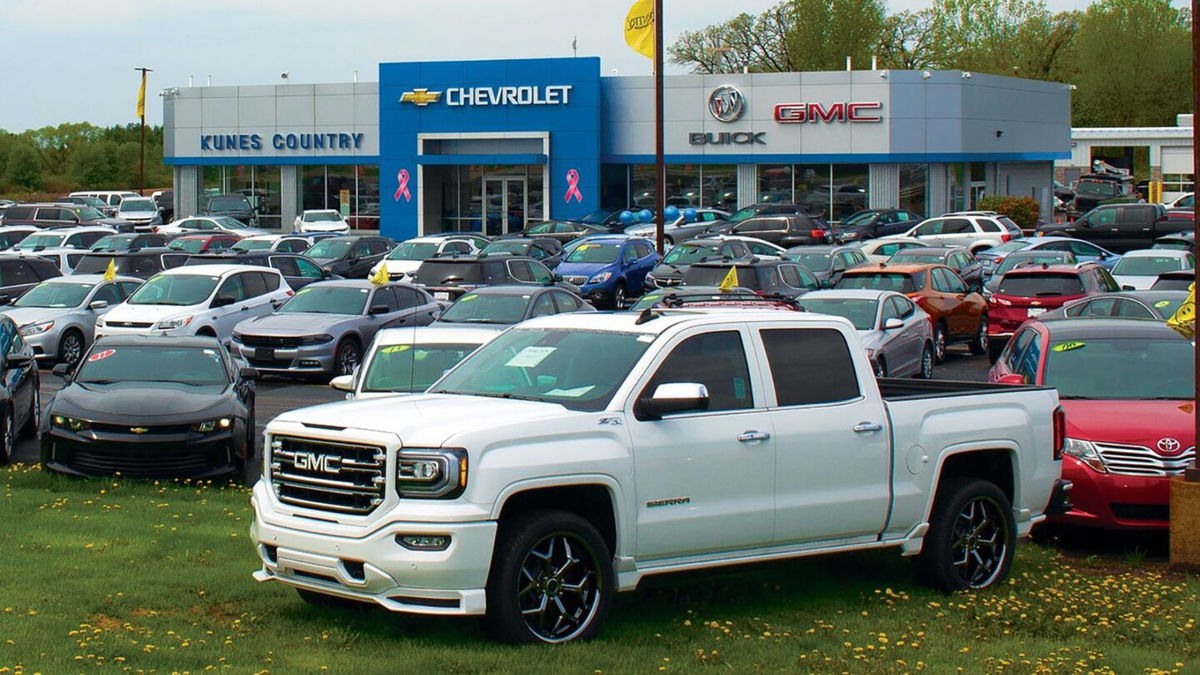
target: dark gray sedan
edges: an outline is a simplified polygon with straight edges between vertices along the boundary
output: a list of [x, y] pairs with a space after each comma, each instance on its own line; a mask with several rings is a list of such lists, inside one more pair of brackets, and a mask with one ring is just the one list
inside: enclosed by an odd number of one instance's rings
[[959, 247], [927, 247], [905, 249], [896, 253], [888, 262], [899, 264], [939, 264], [948, 266], [955, 271], [971, 290], [981, 291], [983, 287], [983, 269], [981, 264], [967, 249]]
[[424, 290], [405, 284], [375, 285], [365, 280], [337, 280], [312, 283], [300, 290], [275, 313], [243, 321], [236, 326], [232, 335], [232, 349], [260, 371], [267, 373], [299, 375], [344, 375], [352, 373], [377, 331], [384, 328], [427, 325], [435, 319], [439, 310], [439, 304]]
[[869, 261], [858, 246], [848, 245], [825, 246], [821, 245], [794, 246], [786, 251], [786, 259], [800, 263], [809, 269], [824, 287], [830, 288], [834, 286], [846, 270], [866, 265]]
[[482, 328], [492, 327], [501, 331], [511, 325], [536, 317], [578, 311], [595, 311], [594, 307], [575, 294], [558, 287], [543, 287], [520, 285], [482, 287], [464, 294], [445, 310], [434, 324], [438, 326], [454, 325], [459, 326], [470, 325]]

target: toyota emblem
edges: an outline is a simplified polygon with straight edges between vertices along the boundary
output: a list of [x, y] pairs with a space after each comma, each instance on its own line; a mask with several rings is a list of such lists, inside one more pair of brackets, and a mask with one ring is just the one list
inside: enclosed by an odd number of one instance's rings
[[1161, 438], [1157, 443], [1157, 448], [1160, 453], [1164, 455], [1175, 455], [1180, 453], [1182, 449], [1182, 445], [1176, 438]]
[[708, 109], [710, 113], [716, 120], [727, 123], [736, 121], [743, 115], [745, 103], [745, 97], [737, 88], [731, 85], [723, 85], [713, 90], [708, 99]]

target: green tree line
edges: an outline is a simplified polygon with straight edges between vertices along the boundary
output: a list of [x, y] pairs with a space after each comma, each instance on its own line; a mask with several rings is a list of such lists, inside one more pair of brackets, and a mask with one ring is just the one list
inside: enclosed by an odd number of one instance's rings
[[1050, 12], [1043, 0], [934, 0], [927, 9], [889, 14], [883, 0], [785, 0], [758, 15], [742, 13], [722, 23], [683, 33], [667, 51], [671, 61], [700, 73], [829, 71], [843, 69], [848, 55], [857, 68], [867, 67], [873, 55], [882, 69], [955, 69], [1015, 76], [1073, 84], [1073, 126], [1174, 126], [1175, 114], [1191, 111], [1191, 11], [1172, 7], [1169, 0], [1098, 0], [1082, 11]]
[[[25, 199], [54, 196], [75, 190], [92, 189], [137, 189], [139, 176], [139, 127], [137, 123], [107, 127], [99, 127], [86, 123], [66, 123], [14, 134], [0, 129], [0, 196]], [[169, 186], [173, 179], [171, 169], [163, 164], [163, 131], [161, 126], [146, 127], [145, 184], [147, 188]]]

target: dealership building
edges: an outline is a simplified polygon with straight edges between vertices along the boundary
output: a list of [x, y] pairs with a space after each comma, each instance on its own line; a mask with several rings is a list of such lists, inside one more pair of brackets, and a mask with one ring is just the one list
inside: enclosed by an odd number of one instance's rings
[[[501, 234], [544, 219], [580, 218], [598, 209], [644, 209], [654, 205], [654, 87], [650, 76], [602, 76], [599, 57], [514, 60], [382, 63], [377, 82], [180, 88], [164, 90], [165, 162], [174, 168], [176, 214], [196, 214], [207, 194], [242, 193], [258, 207], [265, 227], [288, 227], [301, 209], [340, 209], [356, 227], [376, 229], [396, 239], [455, 230]], [[836, 221], [861, 208], [899, 207], [927, 215], [972, 208], [981, 195], [1032, 195], [1050, 214], [1055, 161], [1071, 157], [1070, 98], [1068, 85], [956, 71], [855, 70], [834, 72], [680, 75], [665, 77], [666, 202], [681, 207], [732, 209], [762, 201], [799, 202]]]

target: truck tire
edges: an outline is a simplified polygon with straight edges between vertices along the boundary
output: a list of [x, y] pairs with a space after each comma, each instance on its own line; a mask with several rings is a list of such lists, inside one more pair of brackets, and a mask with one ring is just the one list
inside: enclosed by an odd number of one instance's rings
[[487, 588], [487, 611], [485, 619], [488, 630], [497, 639], [514, 643], [562, 643], [574, 640], [586, 640], [595, 636], [609, 609], [616, 588], [611, 552], [596, 528], [576, 514], [554, 510], [531, 510], [502, 523], [497, 536]]
[[1006, 577], [1012, 562], [1016, 540], [1016, 527], [1009, 500], [995, 484], [984, 480], [955, 477], [939, 488], [922, 551], [915, 559], [917, 573], [922, 583], [946, 593], [967, 589], [983, 589], [997, 584]]

